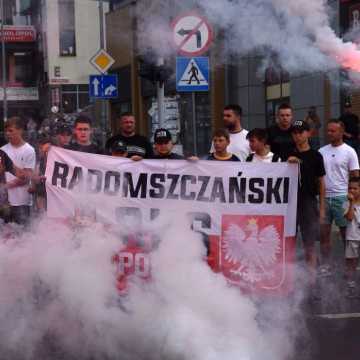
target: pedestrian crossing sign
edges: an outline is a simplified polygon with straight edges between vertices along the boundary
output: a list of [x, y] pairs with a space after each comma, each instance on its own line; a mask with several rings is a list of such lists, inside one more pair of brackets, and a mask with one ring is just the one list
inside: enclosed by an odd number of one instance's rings
[[188, 92], [209, 91], [209, 57], [194, 57], [190, 58], [186, 57], [177, 57], [176, 62], [176, 87], [178, 92]]

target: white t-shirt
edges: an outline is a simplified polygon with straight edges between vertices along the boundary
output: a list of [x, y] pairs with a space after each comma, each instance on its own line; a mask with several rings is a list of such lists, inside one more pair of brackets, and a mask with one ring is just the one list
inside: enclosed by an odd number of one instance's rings
[[[346, 240], [356, 241], [360, 241], [360, 205], [354, 205], [354, 217], [352, 221], [348, 221], [346, 231]], [[348, 211], [349, 207], [349, 203], [347, 202], [344, 207], [345, 211], [344, 215]]]
[[[246, 138], [248, 131], [244, 129], [243, 128], [240, 132], [234, 133], [230, 133], [230, 143], [228, 147], [227, 146], [227, 151], [237, 156], [240, 160], [241, 161], [246, 161], [246, 159], [250, 153], [250, 149], [248, 140]], [[210, 153], [213, 153], [215, 151], [213, 143], [211, 147]]]
[[359, 169], [359, 161], [356, 153], [354, 149], [345, 143], [339, 146], [333, 146], [330, 144], [323, 147], [319, 150], [323, 157], [326, 173], [325, 179], [326, 197], [342, 196], [348, 194], [348, 184], [350, 171], [357, 170]]
[[[251, 162], [260, 163], [272, 163], [273, 161], [274, 152], [273, 154], [271, 151], [265, 156], [260, 156], [255, 153], [254, 152], [253, 157], [251, 161]], [[276, 161], [276, 162], [280, 162], [281, 160], [280, 156]]]
[[[15, 147], [9, 143], [1, 148], [10, 158], [13, 162], [15, 166], [21, 169], [27, 168], [28, 169], [34, 169], [36, 162], [36, 156], [34, 148], [30, 144], [26, 143], [19, 147]], [[31, 196], [28, 192], [29, 185], [25, 185], [9, 189], [8, 192], [8, 199], [11, 206], [31, 205]], [[5, 173], [6, 181], [9, 182], [16, 178], [15, 176], [7, 172]]]

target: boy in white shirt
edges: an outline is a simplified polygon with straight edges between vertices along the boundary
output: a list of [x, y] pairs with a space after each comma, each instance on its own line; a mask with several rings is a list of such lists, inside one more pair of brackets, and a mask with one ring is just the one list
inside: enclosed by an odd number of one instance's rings
[[252, 152], [246, 159], [247, 162], [263, 162], [268, 163], [281, 161], [280, 156], [271, 152], [268, 143], [268, 133], [266, 129], [255, 128], [248, 133], [246, 138], [249, 142], [250, 148]]
[[[23, 140], [23, 135], [24, 125], [22, 121], [19, 117], [11, 117], [5, 124], [5, 134], [9, 142], [1, 148], [10, 158], [16, 167], [30, 174], [34, 171], [36, 160], [36, 156], [34, 148]], [[6, 182], [5, 186], [8, 191], [8, 199], [10, 206], [11, 216], [11, 220], [19, 224], [25, 225], [28, 221], [30, 216], [31, 196], [28, 191], [29, 187], [29, 180], [24, 178], [18, 178], [7, 171], [5, 174]]]
[[347, 221], [346, 236], [345, 261], [347, 285], [347, 296], [352, 298], [357, 296], [357, 289], [355, 280], [356, 270], [359, 258], [360, 238], [360, 177], [349, 179], [349, 189], [348, 198], [349, 202], [345, 213], [345, 217]]

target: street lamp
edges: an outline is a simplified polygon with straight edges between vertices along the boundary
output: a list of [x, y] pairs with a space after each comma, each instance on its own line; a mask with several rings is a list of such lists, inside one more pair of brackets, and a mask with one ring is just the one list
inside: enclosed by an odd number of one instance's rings
[[4, 0], [1, 0], [1, 30], [2, 56], [2, 77], [3, 99], [3, 122], [5, 123], [7, 120], [7, 96], [6, 79], [7, 75], [6, 66], [6, 56], [4, 27], [5, 15]]

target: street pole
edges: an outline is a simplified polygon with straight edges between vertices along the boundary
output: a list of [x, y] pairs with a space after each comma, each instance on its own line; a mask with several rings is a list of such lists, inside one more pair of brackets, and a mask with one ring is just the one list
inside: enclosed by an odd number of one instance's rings
[[[165, 108], [164, 104], [165, 100], [165, 84], [158, 81], [157, 84], [157, 94], [158, 114], [158, 124], [159, 128], [163, 128], [165, 124]], [[160, 66], [164, 65], [164, 59], [165, 58], [161, 57], [158, 60], [157, 65]]]
[[6, 53], [5, 44], [4, 27], [5, 15], [4, 0], [1, 0], [1, 30], [2, 42], [1, 40], [2, 46], [2, 76], [3, 98], [3, 125], [7, 120], [8, 115], [7, 100], [7, 88], [6, 79], [7, 75], [6, 64]]
[[[99, 0], [99, 16], [100, 38], [100, 48], [106, 50], [105, 32], [104, 19], [104, 13], [103, 0]], [[107, 119], [108, 101], [103, 99], [102, 98], [100, 105], [101, 103], [101, 120], [100, 120], [102, 128], [103, 128], [104, 136], [105, 137], [107, 136], [108, 126]], [[106, 75], [107, 73], [108, 72], [103, 73]]]
[[196, 96], [195, 92], [192, 92], [192, 120], [193, 130], [193, 134], [194, 148], [193, 146], [194, 151], [194, 155], [197, 156], [198, 152], [197, 145], [197, 136], [196, 117]]

